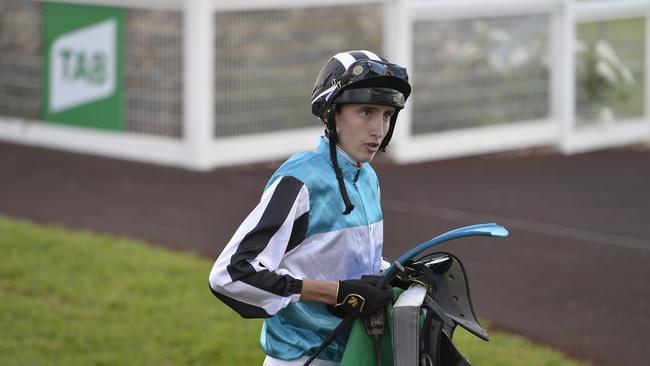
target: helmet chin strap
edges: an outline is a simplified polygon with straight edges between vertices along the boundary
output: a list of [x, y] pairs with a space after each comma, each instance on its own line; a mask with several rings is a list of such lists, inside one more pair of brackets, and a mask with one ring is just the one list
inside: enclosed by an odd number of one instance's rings
[[330, 157], [339, 187], [340, 192], [345, 205], [345, 210], [342, 215], [348, 215], [353, 211], [354, 207], [349, 198], [345, 185], [342, 171], [338, 164], [338, 160], [336, 150], [336, 144], [338, 141], [338, 137], [335, 124], [335, 114], [333, 106], [327, 113], [326, 122], [327, 132], [326, 134], [329, 140]]
[[395, 112], [391, 118], [389, 128], [389, 130], [383, 139], [380, 146], [380, 150], [383, 152], [386, 152], [386, 149], [392, 137], [396, 123], [397, 117], [399, 113], [401, 110], [401, 108], [396, 108]]

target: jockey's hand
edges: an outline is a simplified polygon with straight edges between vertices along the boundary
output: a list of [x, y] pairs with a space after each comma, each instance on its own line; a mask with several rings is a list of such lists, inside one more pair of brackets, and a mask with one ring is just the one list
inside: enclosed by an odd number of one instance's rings
[[357, 318], [365, 318], [381, 309], [393, 299], [393, 290], [389, 286], [383, 289], [379, 289], [375, 287], [380, 280], [382, 276], [364, 276], [360, 279], [355, 279], [339, 281], [336, 299], [336, 304], [333, 308], [337, 311], [341, 310], [348, 314], [350, 314]]
[[422, 274], [414, 268], [413, 262], [411, 262], [404, 265], [404, 271], [398, 273], [390, 282], [390, 286], [400, 288], [405, 290], [409, 288], [412, 284], [418, 283], [422, 284], [421, 281]]
[[422, 263], [410, 261], [403, 265], [404, 270], [396, 275], [390, 282], [391, 286], [406, 290], [413, 285], [417, 284], [426, 288], [429, 295], [435, 294], [437, 290], [436, 281], [436, 277], [445, 273], [449, 269], [448, 262], [444, 262], [444, 264], [432, 266], [428, 266]]

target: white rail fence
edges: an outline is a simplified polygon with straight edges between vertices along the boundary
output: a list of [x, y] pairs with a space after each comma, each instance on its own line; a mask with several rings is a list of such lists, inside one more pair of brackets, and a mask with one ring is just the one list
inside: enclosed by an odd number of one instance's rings
[[650, 0], [609, 0], [593, 1], [549, 0], [428, 0], [385, 0], [381, 1], [327, 0], [318, 2], [267, 0], [168, 0], [164, 1], [84, 0], [61, 2], [65, 3], [124, 8], [123, 91], [121, 95], [124, 122], [118, 131], [45, 122], [43, 88], [45, 48], [41, 39], [45, 2], [11, 0], [0, 3], [0, 140], [203, 170], [226, 165], [275, 160], [313, 147], [322, 130], [320, 122], [309, 113], [309, 96], [317, 72], [330, 55], [345, 49], [372, 49], [409, 68], [415, 92], [402, 115], [388, 154], [400, 163], [551, 145], [567, 154], [650, 141], [650, 102], [649, 25]]

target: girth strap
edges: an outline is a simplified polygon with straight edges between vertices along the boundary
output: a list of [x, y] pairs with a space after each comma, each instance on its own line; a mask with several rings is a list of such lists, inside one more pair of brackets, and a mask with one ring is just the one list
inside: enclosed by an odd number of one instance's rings
[[400, 295], [392, 310], [392, 344], [395, 366], [417, 366], [419, 362], [420, 329], [419, 325], [420, 309], [426, 294], [426, 290], [422, 285], [417, 285], [410, 288]]
[[382, 309], [370, 315], [371, 316], [364, 320], [365, 329], [368, 335], [372, 336], [373, 340], [373, 346], [375, 358], [375, 366], [382, 366], [381, 352], [380, 343], [380, 336], [384, 333], [385, 325], [385, 313], [383, 309]]

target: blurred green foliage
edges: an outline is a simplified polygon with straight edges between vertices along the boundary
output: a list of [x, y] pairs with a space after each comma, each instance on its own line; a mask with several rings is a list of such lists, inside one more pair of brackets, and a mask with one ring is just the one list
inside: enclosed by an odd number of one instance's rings
[[595, 22], [580, 23], [577, 27], [577, 113], [582, 119], [594, 121], [642, 117], [644, 109], [644, 73], [643, 69], [645, 25], [643, 18]]

